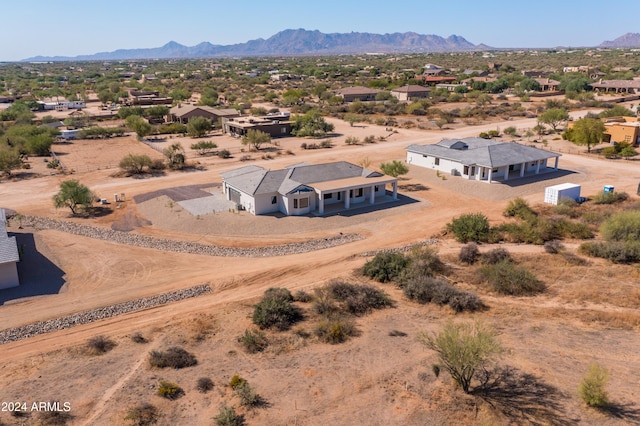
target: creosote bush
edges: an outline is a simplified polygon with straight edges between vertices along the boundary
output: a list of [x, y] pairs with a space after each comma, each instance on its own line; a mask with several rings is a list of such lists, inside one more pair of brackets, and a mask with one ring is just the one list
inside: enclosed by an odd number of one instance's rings
[[294, 300], [298, 302], [304, 303], [308, 303], [312, 301], [313, 299], [313, 295], [303, 290], [299, 290], [295, 293], [294, 297]]
[[255, 353], [263, 351], [268, 345], [268, 340], [266, 336], [262, 331], [258, 330], [252, 330], [246, 329], [241, 337], [238, 338], [239, 344], [240, 342], [246, 352], [251, 353]]
[[181, 387], [175, 383], [167, 381], [160, 381], [157, 391], [158, 395], [171, 400], [177, 399], [179, 397], [184, 393]]
[[409, 259], [404, 254], [396, 252], [382, 252], [375, 255], [375, 257], [369, 261], [367, 261], [363, 267], [363, 274], [368, 277], [383, 283], [396, 280], [409, 263]]
[[244, 417], [240, 414], [237, 414], [233, 407], [229, 407], [225, 404], [223, 404], [220, 409], [217, 415], [212, 418], [217, 426], [241, 426], [245, 425]]
[[233, 388], [233, 393], [239, 398], [241, 406], [251, 407], [255, 407], [263, 403], [263, 399], [253, 388], [246, 380]]
[[265, 292], [261, 301], [254, 306], [253, 322], [262, 329], [270, 328], [274, 327], [280, 330], [286, 330], [303, 317], [298, 307], [292, 304], [293, 297], [287, 289], [279, 288], [270, 288]]
[[490, 227], [487, 217], [480, 213], [471, 213], [469, 214], [464, 214], [452, 220], [447, 226], [447, 230], [455, 236], [456, 240], [463, 243], [474, 242], [478, 243], [487, 241], [489, 237]]
[[147, 343], [149, 341], [139, 332], [137, 332], [132, 335], [131, 336], [131, 340], [136, 343], [143, 344], [143, 343]]
[[613, 204], [617, 203], [622, 202], [628, 199], [628, 194], [623, 192], [601, 192], [592, 197], [592, 202], [597, 205], [602, 204]]
[[127, 413], [125, 420], [128, 420], [134, 426], [145, 426], [155, 424], [157, 423], [159, 417], [157, 408], [151, 404], [147, 403], [142, 403], [138, 405], [130, 408]]
[[149, 363], [151, 367], [160, 368], [164, 368], [171, 367], [169, 368], [179, 369], [197, 365], [197, 360], [195, 356], [182, 348], [178, 347], [171, 347], [164, 351], [159, 351], [155, 350], [150, 352]]
[[96, 336], [89, 339], [86, 346], [87, 352], [92, 355], [101, 355], [111, 350], [116, 346], [115, 342], [104, 336]]
[[361, 315], [369, 312], [375, 309], [381, 309], [392, 305], [391, 300], [386, 293], [370, 285], [359, 284], [355, 284], [339, 281], [332, 281], [326, 288], [335, 301], [341, 302], [344, 306], [344, 310], [355, 315]]
[[605, 407], [609, 402], [607, 392], [605, 388], [609, 375], [605, 368], [596, 363], [592, 363], [589, 367], [589, 369], [579, 386], [578, 391], [581, 398], [589, 407]]
[[338, 318], [322, 320], [315, 328], [314, 333], [318, 338], [321, 341], [325, 343], [336, 344], [343, 343], [351, 337], [357, 335], [357, 330], [354, 323], [349, 319], [344, 317]]
[[481, 277], [489, 284], [494, 291], [500, 294], [518, 296], [531, 296], [545, 291], [546, 287], [534, 274], [524, 267], [517, 265], [507, 259], [493, 264], [486, 265], [480, 268], [479, 272]]
[[246, 382], [246, 380], [237, 374], [233, 376], [232, 377], [229, 382], [229, 388], [230, 386], [233, 390], [234, 389], [239, 386]]

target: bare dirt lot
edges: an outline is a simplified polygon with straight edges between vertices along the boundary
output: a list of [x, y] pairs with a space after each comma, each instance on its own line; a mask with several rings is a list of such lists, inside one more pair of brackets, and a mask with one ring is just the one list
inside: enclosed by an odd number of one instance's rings
[[[293, 255], [258, 258], [216, 257], [143, 248], [51, 230], [38, 231], [12, 221], [9, 231], [31, 235], [38, 251], [58, 272], [62, 285], [58, 293], [10, 300], [0, 306], [0, 321], [5, 329], [209, 282], [211, 294], [26, 339], [0, 346], [2, 401], [69, 401], [72, 425], [132, 424], [124, 419], [131, 407], [147, 401], [159, 409], [159, 424], [210, 424], [221, 403], [240, 405], [226, 384], [237, 373], [250, 382], [267, 403], [256, 409], [238, 408], [249, 424], [298, 425], [339, 424], [369, 425], [468, 424], [635, 424], [640, 423], [638, 338], [640, 293], [637, 268], [592, 259], [587, 266], [572, 266], [535, 246], [503, 244], [519, 261], [533, 269], [549, 290], [536, 297], [502, 297], [472, 283], [456, 256], [461, 246], [440, 234], [451, 218], [465, 212], [483, 212], [494, 224], [504, 220], [502, 213], [509, 199], [520, 196], [535, 204], [542, 202], [543, 187], [564, 181], [582, 184], [583, 196], [596, 194], [606, 183], [634, 195], [640, 176], [636, 161], [611, 161], [575, 153], [580, 150], [559, 140], [548, 140], [548, 147], [563, 152], [559, 167], [567, 172], [546, 175], [542, 181], [490, 185], [449, 176], [444, 180], [431, 171], [413, 168], [400, 182], [400, 193], [416, 202], [351, 216], [283, 218], [274, 216], [254, 217], [243, 211], [195, 217], [160, 196], [137, 204], [133, 197], [162, 189], [220, 183], [220, 172], [246, 164], [240, 161], [240, 141], [224, 136], [211, 136], [220, 148], [233, 148], [234, 159], [198, 158], [204, 169], [143, 179], [113, 177], [115, 170], [98, 165], [72, 175], [100, 195], [126, 192], [126, 202], [110, 205], [111, 213], [95, 218], [69, 218], [67, 211], [53, 209], [50, 201], [64, 175], [0, 183], [0, 205], [27, 214], [56, 218], [108, 228], [119, 221], [133, 225], [131, 233], [228, 246], [253, 247], [331, 237], [341, 232], [362, 235], [363, 239], [328, 249]], [[353, 272], [364, 264], [363, 252], [415, 243], [437, 237], [436, 247], [445, 261], [459, 270], [459, 287], [476, 291], [490, 309], [479, 314], [456, 314], [448, 308], [410, 303], [394, 285], [378, 285], [392, 297], [396, 306], [355, 319], [360, 335], [340, 345], [321, 343], [313, 337], [310, 306], [299, 304], [309, 317], [289, 332], [267, 332], [271, 345], [262, 353], [246, 354], [236, 340], [251, 326], [252, 306], [268, 287], [310, 290], [333, 279], [364, 280]], [[420, 331], [437, 331], [447, 320], [470, 320], [478, 317], [495, 327], [506, 350], [502, 363], [515, 369], [504, 381], [511, 391], [509, 398], [485, 399], [463, 394], [444, 372], [436, 378], [431, 369], [437, 357], [415, 340]], [[404, 158], [407, 144], [435, 142], [444, 137], [476, 136], [479, 132], [499, 126], [533, 127], [535, 120], [511, 121], [443, 131], [400, 130], [392, 135], [382, 126], [353, 126], [336, 120], [335, 148], [309, 151], [300, 149], [301, 139], [280, 139], [280, 155], [273, 151], [271, 160], [251, 152], [252, 162], [272, 169], [303, 161], [317, 163], [344, 159], [356, 163], [367, 158], [373, 168], [383, 161]], [[609, 393], [614, 405], [605, 413], [586, 408], [577, 395], [577, 386], [592, 360], [607, 366], [611, 374]], [[149, 351], [179, 345], [196, 355], [197, 366], [179, 370], [151, 369], [147, 362]], [[90, 142], [104, 147], [102, 155], [122, 156], [131, 149], [154, 155], [160, 153], [130, 138]], [[87, 340], [98, 335], [108, 336], [118, 345], [104, 355], [89, 355], [83, 350]], [[154, 394], [160, 380], [174, 381], [184, 389], [184, 396], [171, 402]], [[41, 412], [18, 418], [0, 411], [0, 424], [38, 424]], [[390, 136], [383, 142], [353, 146], [344, 145], [345, 136]], [[214, 389], [205, 395], [195, 389], [199, 377], [212, 378]], [[83, 141], [69, 145], [68, 159], [81, 152]], [[149, 343], [133, 343], [131, 335], [140, 331]], [[389, 336], [392, 330], [402, 331], [406, 336]], [[567, 241], [568, 250], [575, 250], [577, 242]]]

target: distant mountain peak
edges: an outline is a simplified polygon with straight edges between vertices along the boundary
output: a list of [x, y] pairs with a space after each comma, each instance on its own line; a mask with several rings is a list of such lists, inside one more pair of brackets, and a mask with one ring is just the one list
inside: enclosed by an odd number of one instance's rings
[[611, 41], [605, 41], [598, 47], [622, 48], [640, 47], [640, 33], [631, 33], [629, 32]]

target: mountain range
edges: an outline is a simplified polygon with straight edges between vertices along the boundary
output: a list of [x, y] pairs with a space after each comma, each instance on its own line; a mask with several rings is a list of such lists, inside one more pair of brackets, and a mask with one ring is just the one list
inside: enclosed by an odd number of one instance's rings
[[[215, 45], [205, 41], [194, 46], [185, 46], [174, 41], [157, 48], [125, 49], [72, 57], [58, 56], [38, 56], [25, 59], [22, 61], [58, 61], [103, 60], [164, 59], [267, 56], [326, 55], [372, 53], [407, 53], [450, 52], [490, 50], [495, 48], [482, 44], [476, 45], [457, 35], [452, 35], [446, 38], [436, 35], [425, 35], [412, 32], [385, 34], [351, 32], [326, 34], [317, 30], [287, 29], [265, 39], [260, 38], [243, 43], [228, 45]], [[640, 33], [628, 33], [611, 41], [605, 41], [598, 46], [603, 48], [640, 47]]]
[[371, 52], [382, 53], [441, 52], [483, 50], [491, 48], [484, 45], [474, 45], [461, 36], [453, 35], [446, 38], [436, 35], [423, 35], [412, 32], [385, 34], [363, 33], [354, 32], [325, 34], [317, 30], [313, 31], [302, 29], [287, 29], [276, 34], [265, 40], [261, 38], [242, 43], [229, 45], [215, 45], [205, 41], [194, 46], [186, 46], [172, 41], [159, 48], [135, 49], [122, 49], [111, 52], [104, 52], [88, 55], [81, 55], [73, 57], [55, 56], [51, 57], [39, 56], [24, 59], [24, 61], [118, 60], [188, 58], [267, 56], [277, 56], [354, 54]]

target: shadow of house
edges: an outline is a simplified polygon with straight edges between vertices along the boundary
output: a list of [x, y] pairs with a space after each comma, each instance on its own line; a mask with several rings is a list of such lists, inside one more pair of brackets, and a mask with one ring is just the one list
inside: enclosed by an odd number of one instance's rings
[[36, 242], [32, 233], [11, 233], [11, 235], [16, 237], [19, 250], [21, 254], [21, 260], [17, 265], [21, 285], [10, 289], [0, 290], [0, 305], [12, 300], [28, 297], [45, 295], [58, 294], [65, 283], [64, 276], [64, 272], [44, 255], [38, 251]]

